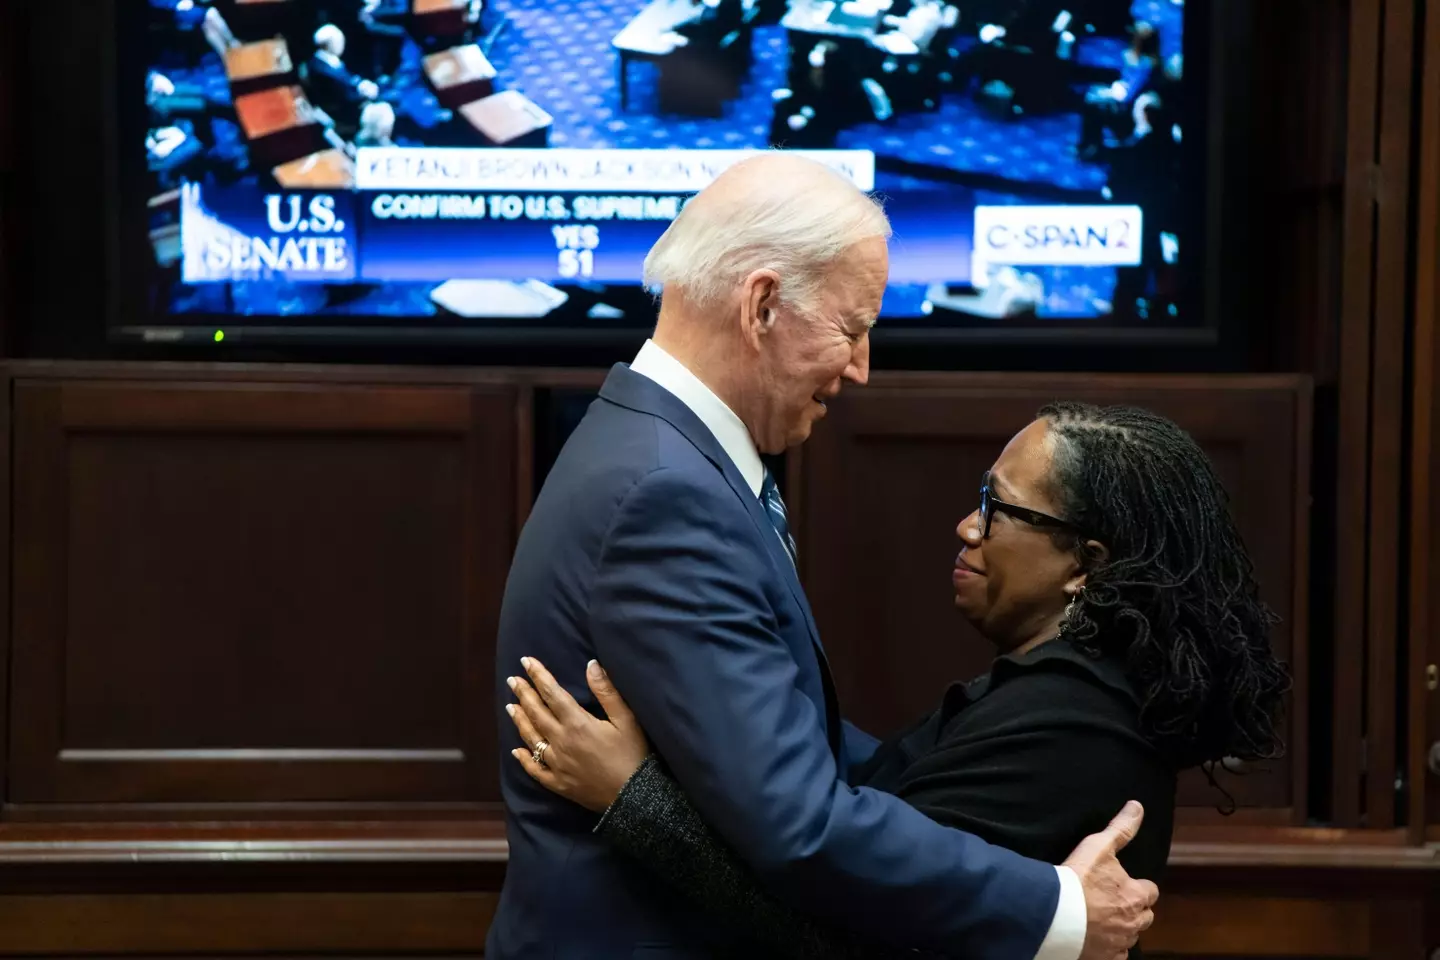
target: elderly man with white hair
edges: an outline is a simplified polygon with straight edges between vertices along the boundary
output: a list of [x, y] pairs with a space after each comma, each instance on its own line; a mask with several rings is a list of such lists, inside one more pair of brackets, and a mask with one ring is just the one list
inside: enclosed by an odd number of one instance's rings
[[[497, 644], [496, 718], [510, 743], [507, 680], [536, 658], [589, 710], [599, 713], [585, 678], [588, 663], [600, 661], [696, 807], [769, 889], [796, 907], [875, 941], [979, 960], [1116, 960], [1148, 925], [1154, 887], [1130, 880], [1113, 856], [1118, 838], [1097, 834], [1063, 867], [1034, 862], [932, 821], [892, 795], [846, 785], [846, 772], [869, 756], [877, 743], [842, 720], [825, 656], [799, 579], [780, 492], [761, 459], [804, 441], [838, 392], [869, 379], [869, 330], [878, 317], [887, 280], [889, 223], [878, 204], [826, 166], [792, 155], [769, 152], [740, 162], [692, 200], [653, 248], [645, 264], [646, 283], [663, 289], [658, 325], [631, 365], [617, 365], [558, 458], [521, 534], [507, 583]], [[510, 851], [504, 888], [487, 944], [486, 958], [670, 958], [757, 953], [595, 836], [595, 815], [550, 793], [506, 757], [500, 769]], [[548, 745], [542, 740], [523, 747], [541, 765]]]
[[375, 82], [357, 75], [343, 62], [347, 41], [345, 33], [336, 25], [328, 23], [316, 29], [313, 38], [315, 54], [305, 65], [300, 77], [312, 101], [334, 120], [344, 136], [353, 136], [359, 126], [361, 112], [365, 104], [378, 99], [379, 89]]

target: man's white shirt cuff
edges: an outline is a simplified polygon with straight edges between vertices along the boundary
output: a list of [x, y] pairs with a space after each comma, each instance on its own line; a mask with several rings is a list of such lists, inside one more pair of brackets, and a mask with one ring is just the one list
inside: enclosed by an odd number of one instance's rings
[[1060, 883], [1060, 893], [1055, 915], [1049, 930], [1034, 960], [1079, 960], [1084, 944], [1087, 926], [1087, 915], [1083, 888], [1077, 875], [1069, 867], [1056, 867]]

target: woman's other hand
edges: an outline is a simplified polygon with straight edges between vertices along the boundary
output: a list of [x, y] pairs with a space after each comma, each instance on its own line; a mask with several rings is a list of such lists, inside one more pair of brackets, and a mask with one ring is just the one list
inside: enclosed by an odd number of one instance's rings
[[[527, 748], [512, 750], [512, 754], [531, 777], [549, 790], [597, 813], [606, 810], [649, 752], [647, 737], [597, 661], [589, 661], [586, 672], [587, 683], [607, 716], [602, 721], [583, 709], [537, 660], [526, 657], [521, 662], [531, 680], [513, 676], [507, 681], [519, 704], [507, 705], [507, 710]], [[542, 742], [548, 744], [537, 763], [535, 747]]]

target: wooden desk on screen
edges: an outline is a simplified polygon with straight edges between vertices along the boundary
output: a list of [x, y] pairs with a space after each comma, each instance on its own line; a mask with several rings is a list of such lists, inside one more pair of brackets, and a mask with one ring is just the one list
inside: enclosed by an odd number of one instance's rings
[[347, 154], [337, 149], [329, 149], [306, 156], [275, 167], [272, 173], [277, 183], [285, 189], [349, 189], [355, 186], [355, 164]]
[[318, 120], [312, 107], [299, 86], [289, 86], [254, 93], [237, 98], [234, 105], [242, 129], [249, 140], [254, 141], [296, 128], [317, 124]]
[[315, 152], [324, 142], [316, 112], [298, 85], [269, 89], [237, 97], [235, 103], [237, 117], [248, 141], [252, 165], [260, 168], [277, 166]]
[[649, 4], [614, 37], [612, 44], [618, 55], [618, 73], [620, 106], [623, 111], [628, 106], [628, 67], [633, 60], [656, 62], [685, 44], [685, 38], [674, 31], [699, 19], [704, 7], [696, 0], [652, 0]]
[[848, 12], [840, 5], [814, 0], [793, 0], [781, 21], [781, 25], [790, 32], [842, 42], [851, 41], [865, 44], [891, 56], [911, 56], [928, 52], [939, 31], [954, 26], [953, 21], [927, 21], [920, 18], [919, 8], [913, 9], [898, 19], [883, 11]]
[[417, 17], [440, 17], [467, 16], [471, 7], [471, 0], [412, 0], [411, 7], [411, 13]]
[[841, 4], [811, 0], [800, 0], [791, 3], [780, 24], [789, 31], [837, 40], [853, 40], [870, 43], [881, 28], [884, 11], [857, 13], [844, 12]]
[[495, 79], [498, 73], [478, 45], [469, 44], [426, 56], [423, 62], [424, 72], [442, 105], [454, 110], [495, 93]]
[[464, 105], [458, 111], [480, 134], [489, 145], [500, 147], [546, 147], [554, 118], [519, 91], [508, 90]]
[[433, 37], [457, 37], [479, 22], [481, 8], [470, 0], [412, 0], [411, 11], [420, 32]]
[[277, 80], [289, 75], [295, 69], [286, 42], [282, 37], [240, 45], [225, 52], [225, 67], [227, 76], [232, 84], [273, 78]]

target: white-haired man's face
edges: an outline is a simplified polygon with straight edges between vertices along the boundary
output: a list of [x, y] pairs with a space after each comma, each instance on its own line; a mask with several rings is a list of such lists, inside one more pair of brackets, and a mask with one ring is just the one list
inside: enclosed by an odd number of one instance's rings
[[318, 45], [327, 52], [338, 58], [343, 57], [346, 47], [346, 37], [342, 31], [332, 26], [328, 26], [320, 31], [316, 38]]
[[759, 361], [755, 371], [755, 389], [746, 420], [760, 451], [775, 455], [808, 439], [815, 422], [826, 414], [826, 403], [839, 394], [845, 382], [864, 385], [869, 375], [869, 332], [879, 314], [888, 277], [888, 251], [886, 241], [877, 238], [857, 244], [830, 267], [817, 304], [804, 314], [770, 296], [758, 296], [747, 280], [747, 299], [754, 314]]

